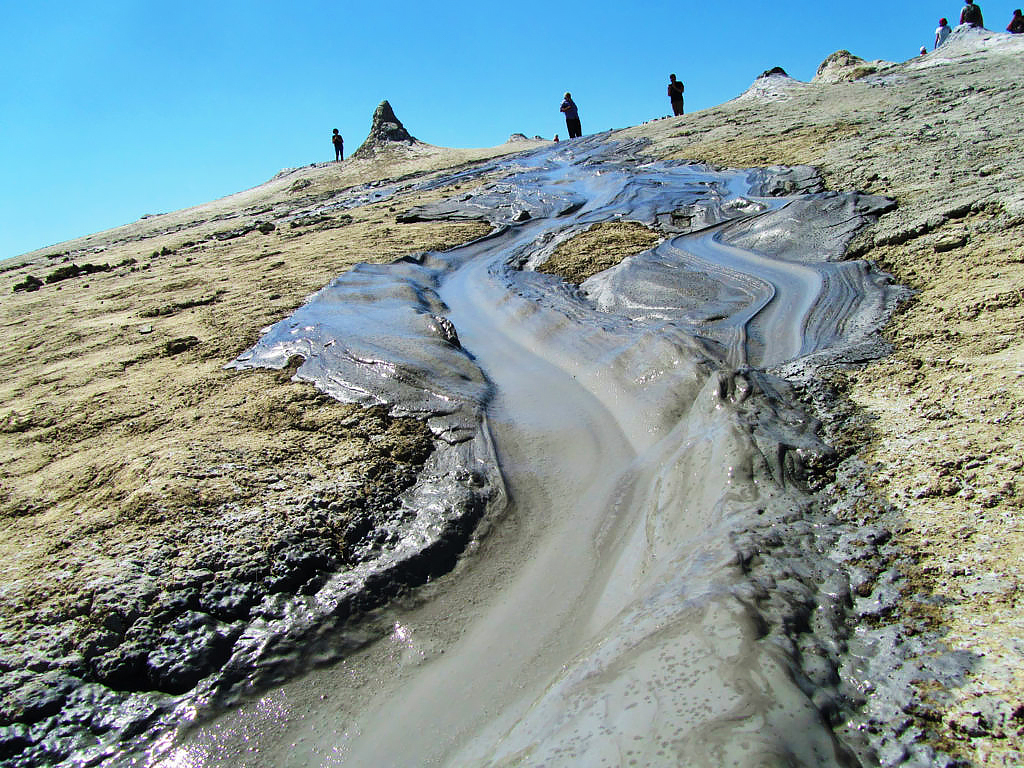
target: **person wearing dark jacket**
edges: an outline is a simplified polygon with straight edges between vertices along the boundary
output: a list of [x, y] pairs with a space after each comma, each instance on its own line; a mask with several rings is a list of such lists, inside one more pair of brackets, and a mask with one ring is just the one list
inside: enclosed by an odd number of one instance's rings
[[682, 83], [677, 81], [675, 74], [670, 74], [670, 82], [668, 86], [668, 94], [673, 110], [674, 116], [681, 116], [684, 112], [684, 87]]
[[336, 155], [336, 162], [343, 160], [343, 138], [340, 134], [338, 129], [333, 129], [332, 141]]
[[573, 101], [569, 92], [566, 92], [562, 103], [559, 110], [564, 113], [569, 137], [570, 139], [582, 136], [581, 122], [579, 118], [578, 109]]
[[1024, 18], [1020, 9], [1013, 10], [1013, 16], [1009, 24], [1006, 28], [1008, 32], [1015, 34], [1024, 33]]
[[979, 6], [974, 3], [973, 0], [965, 0], [965, 6], [961, 13], [960, 24], [968, 24], [974, 27], [984, 27], [982, 13]]

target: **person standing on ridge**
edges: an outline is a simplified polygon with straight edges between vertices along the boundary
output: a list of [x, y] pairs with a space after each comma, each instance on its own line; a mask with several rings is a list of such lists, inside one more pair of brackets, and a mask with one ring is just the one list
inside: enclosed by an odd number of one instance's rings
[[681, 116], [684, 112], [684, 87], [682, 83], [677, 81], [675, 74], [670, 74], [670, 82], [668, 86], [668, 95], [670, 99], [674, 116]]
[[343, 138], [340, 134], [338, 129], [333, 129], [332, 141], [336, 155], [336, 162], [340, 162], [344, 159], [343, 154]]
[[1013, 10], [1013, 16], [1009, 24], [1006, 28], [1008, 32], [1015, 34], [1024, 33], [1024, 18], [1020, 9]]
[[936, 30], [934, 48], [937, 48], [944, 43], [952, 31], [948, 24], [947, 18], [942, 17], [939, 21], [939, 25]]
[[566, 123], [568, 134], [570, 139], [582, 136], [581, 122], [579, 118], [577, 104], [576, 106], [571, 97], [571, 93], [566, 92], [562, 103], [560, 107], [560, 111], [565, 114]]
[[965, 8], [961, 11], [960, 23], [969, 25], [980, 28], [984, 26], [983, 21], [982, 13], [979, 6], [974, 3], [973, 0], [965, 0]]

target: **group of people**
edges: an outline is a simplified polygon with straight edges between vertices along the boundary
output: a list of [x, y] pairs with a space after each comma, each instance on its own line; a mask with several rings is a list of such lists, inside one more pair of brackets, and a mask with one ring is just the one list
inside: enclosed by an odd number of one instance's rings
[[[571, 93], [565, 92], [560, 108], [565, 118], [568, 135], [570, 139], [583, 136], [578, 107], [572, 99]], [[670, 74], [667, 92], [674, 116], [682, 116], [684, 109], [684, 87], [674, 74]], [[960, 16], [960, 25], [967, 24], [979, 28], [984, 26], [981, 8], [972, 0], [964, 0], [965, 4]], [[941, 18], [935, 36], [933, 50], [943, 44], [952, 31], [946, 18]], [[1012, 34], [1024, 33], [1024, 16], [1020, 9], [1016, 9], [1006, 30]], [[332, 139], [336, 155], [336, 161], [343, 161], [343, 141], [338, 129], [334, 129]], [[921, 54], [926, 54], [926, 48], [921, 47]], [[558, 142], [560, 137], [556, 134], [553, 141]]]
[[[982, 12], [979, 6], [972, 0], [964, 0], [965, 4], [960, 16], [960, 25], [966, 24], [975, 27], [982, 28], [984, 24]], [[1021, 9], [1015, 9], [1011, 20], [1005, 31], [1015, 34], [1024, 33], [1024, 16]], [[946, 18], [941, 18], [935, 35], [934, 50], [944, 43], [952, 31]], [[925, 53], [926, 49], [922, 48], [921, 52]]]
[[[559, 110], [564, 114], [568, 133], [570, 139], [582, 136], [582, 132], [578, 109], [569, 92], [566, 92]], [[684, 110], [684, 85], [678, 81], [675, 74], [670, 74], [667, 92], [675, 116], [682, 115]], [[553, 141], [559, 142], [559, 138], [556, 134]]]
[[[572, 98], [571, 93], [566, 92], [560, 108], [565, 117], [569, 139], [582, 137], [582, 129], [577, 106]], [[675, 74], [671, 74], [668, 89], [668, 94], [674, 115], [683, 115], [684, 98], [683, 100], [684, 87], [682, 83], [678, 82]], [[344, 149], [343, 138], [340, 134], [338, 129], [333, 129], [332, 141], [335, 151], [335, 159], [337, 163], [344, 159]], [[556, 134], [553, 141], [559, 142], [559, 138]]]

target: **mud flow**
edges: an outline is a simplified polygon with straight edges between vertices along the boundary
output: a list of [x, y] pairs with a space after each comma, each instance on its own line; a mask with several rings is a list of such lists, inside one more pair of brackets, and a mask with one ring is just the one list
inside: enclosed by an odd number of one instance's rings
[[[450, 252], [414, 254], [389, 266], [360, 266], [331, 282], [233, 364], [238, 367], [283, 367], [302, 357], [296, 376], [344, 402], [374, 404], [427, 421], [438, 447], [396, 517], [388, 549], [245, 632], [222, 676], [183, 698], [164, 722], [196, 722], [159, 740], [144, 762], [161, 766], [456, 765], [854, 765], [857, 760], [829, 728], [844, 699], [838, 678], [848, 586], [819, 543], [820, 508], [811, 488], [830, 455], [784, 377], [809, 376], [823, 363], [866, 354], [895, 297], [889, 280], [862, 262], [841, 260], [855, 230], [890, 205], [885, 199], [825, 191], [809, 168], [733, 171], [649, 162], [641, 144], [609, 143], [599, 136], [496, 161], [459, 176], [478, 185], [467, 194], [402, 214], [405, 219], [486, 219], [493, 234]], [[597, 223], [629, 221], [655, 231], [658, 244], [575, 285], [536, 270], [557, 248]], [[371, 606], [361, 622], [345, 621], [360, 605]], [[229, 699], [237, 705], [218, 717], [210, 715]]]

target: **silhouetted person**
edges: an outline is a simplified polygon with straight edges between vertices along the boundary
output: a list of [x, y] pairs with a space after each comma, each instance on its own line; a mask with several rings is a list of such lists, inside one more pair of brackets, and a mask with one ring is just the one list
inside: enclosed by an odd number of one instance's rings
[[570, 139], [582, 136], [581, 122], [579, 118], [577, 105], [573, 101], [569, 92], [566, 92], [562, 103], [559, 110], [564, 113], [567, 127], [568, 135]]
[[968, 24], [974, 27], [983, 27], [983, 19], [981, 9], [971, 0], [965, 0], [965, 6], [961, 13], [960, 24]]
[[939, 21], [939, 25], [936, 30], [935, 37], [934, 48], [937, 48], [944, 43], [952, 31], [948, 24], [947, 18], [942, 17]]
[[1013, 10], [1013, 16], [1009, 24], [1006, 28], [1008, 32], [1015, 34], [1024, 33], [1024, 18], [1020, 9]]
[[555, 133], [553, 141], [554, 143], [558, 143], [560, 142], [559, 135]]
[[336, 162], [343, 160], [344, 153], [343, 138], [340, 134], [338, 129], [333, 129], [332, 141], [336, 155]]
[[674, 116], [681, 116], [684, 112], [684, 87], [682, 83], [677, 81], [675, 74], [670, 74], [670, 82], [668, 86], [667, 92], [671, 102]]

